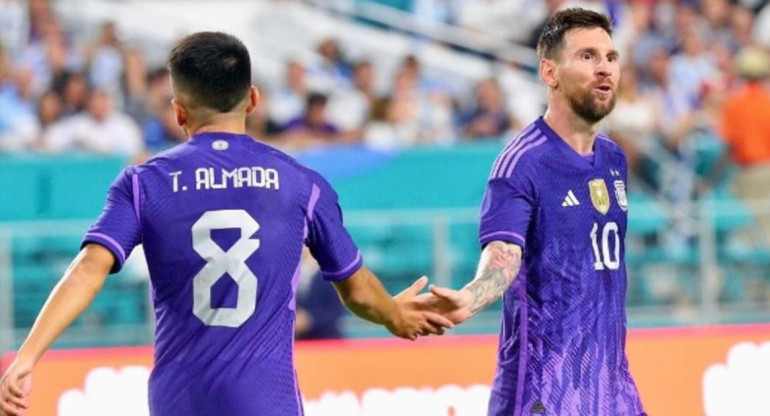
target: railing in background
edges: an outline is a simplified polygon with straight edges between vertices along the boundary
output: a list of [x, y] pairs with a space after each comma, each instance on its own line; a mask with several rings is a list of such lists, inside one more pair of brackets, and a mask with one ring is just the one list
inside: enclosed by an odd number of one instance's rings
[[480, 53], [484, 53], [502, 62], [509, 62], [536, 72], [539, 64], [539, 57], [534, 49], [513, 43], [508, 40], [489, 33], [484, 33], [441, 22], [433, 21], [427, 22], [411, 13], [371, 1], [363, 1], [340, 3], [321, 0], [305, 0], [310, 4], [350, 16], [354, 18], [360, 18], [412, 34], [421, 36], [443, 44], [450, 44]]
[[[81, 239], [91, 222], [80, 220], [56, 221], [0, 222], [0, 315], [0, 351], [16, 348], [23, 340], [47, 297], [78, 251]], [[143, 255], [134, 256], [119, 274], [109, 277], [101, 292], [90, 307], [57, 342], [58, 347], [122, 345], [146, 344], [152, 341], [152, 311], [148, 295], [149, 291], [147, 275], [142, 266]]]
[[[627, 245], [629, 284], [627, 299], [629, 320], [632, 326], [660, 326], [690, 324], [757, 322], [770, 320], [770, 253], [763, 247], [731, 248], [733, 235], [720, 229], [719, 220], [743, 213], [711, 211], [707, 203], [699, 205], [699, 237], [678, 246], [655, 238], [669, 226], [665, 223], [656, 229], [641, 227], [655, 213], [632, 210]], [[476, 239], [478, 209], [467, 209], [379, 211], [350, 211], [345, 216], [346, 224], [361, 248], [367, 265], [378, 274], [391, 292], [401, 291], [424, 273], [436, 284], [458, 288], [472, 279], [480, 251]], [[0, 226], [0, 309], [0, 350], [12, 349], [20, 343], [49, 292], [78, 250], [79, 241], [90, 222], [85, 221], [12, 222]], [[152, 317], [145, 271], [141, 264], [141, 254], [135, 253], [132, 260], [139, 263], [138, 267], [127, 266], [124, 272], [109, 279], [104, 291], [95, 304], [57, 346], [132, 345], [147, 343], [152, 339]], [[498, 331], [500, 308], [498, 303], [455, 331], [462, 333], [489, 333]], [[381, 328], [352, 318], [346, 321], [346, 333], [350, 336], [373, 336], [386, 335]], [[742, 230], [751, 232], [749, 221]]]

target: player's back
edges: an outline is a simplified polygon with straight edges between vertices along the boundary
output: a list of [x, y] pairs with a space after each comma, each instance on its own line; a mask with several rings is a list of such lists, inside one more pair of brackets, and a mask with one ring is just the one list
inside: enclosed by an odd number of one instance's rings
[[157, 415], [291, 415], [302, 414], [293, 363], [294, 298], [303, 243], [307, 235], [307, 216], [319, 188], [319, 177], [281, 153], [244, 135], [209, 133], [195, 136], [191, 141], [162, 154], [134, 170], [134, 192], [142, 233], [141, 237], [150, 270], [157, 325], [155, 366], [150, 384], [151, 409]]

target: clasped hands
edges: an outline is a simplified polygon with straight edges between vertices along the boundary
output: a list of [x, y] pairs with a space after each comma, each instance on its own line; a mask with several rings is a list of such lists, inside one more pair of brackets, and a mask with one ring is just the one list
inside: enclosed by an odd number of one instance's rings
[[472, 316], [470, 308], [472, 301], [472, 294], [466, 289], [456, 290], [430, 285], [427, 293], [421, 293], [428, 284], [428, 278], [424, 276], [415, 282], [408, 288], [394, 297], [398, 310], [397, 314], [399, 318], [386, 325], [389, 331], [395, 335], [404, 338], [414, 340], [419, 336], [436, 335], [443, 335], [446, 329], [450, 329]]

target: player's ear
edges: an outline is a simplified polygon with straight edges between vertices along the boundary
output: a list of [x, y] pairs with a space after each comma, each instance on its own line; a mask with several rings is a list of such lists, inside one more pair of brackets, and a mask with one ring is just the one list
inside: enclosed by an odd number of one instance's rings
[[539, 73], [540, 78], [544, 85], [550, 88], [556, 88], [558, 84], [556, 74], [556, 70], [557, 66], [555, 61], [547, 58], [543, 58], [540, 62]]
[[253, 112], [256, 108], [259, 102], [259, 92], [256, 86], [251, 86], [249, 94], [249, 101], [246, 110], [246, 114], [249, 114]]
[[187, 124], [189, 117], [188, 111], [184, 105], [175, 98], [171, 101], [174, 108], [175, 116], [178, 127], [183, 127]]

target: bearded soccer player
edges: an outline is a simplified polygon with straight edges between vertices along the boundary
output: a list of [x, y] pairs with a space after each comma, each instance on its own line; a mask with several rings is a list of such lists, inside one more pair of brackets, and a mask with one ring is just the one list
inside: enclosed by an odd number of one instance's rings
[[201, 32], [184, 38], [170, 53], [169, 60], [177, 122], [191, 139], [139, 166], [126, 168], [110, 188], [103, 213], [85, 236], [81, 250], [43, 308], [31, 332], [0, 384], [0, 414], [19, 416], [27, 409], [33, 366], [58, 335], [89, 305], [109, 274], [119, 271], [134, 247], [142, 242], [149, 266], [156, 317], [155, 363], [148, 386], [151, 416], [184, 416], [299, 415], [303, 414], [293, 359], [295, 300], [303, 244], [307, 245], [319, 264], [324, 278], [333, 282], [342, 300], [357, 316], [386, 326], [395, 335], [411, 339], [431, 333], [439, 334], [453, 323], [435, 313], [417, 310], [416, 294], [427, 284], [424, 277], [395, 298], [388, 295], [377, 278], [363, 266], [360, 252], [344, 228], [336, 193], [319, 174], [298, 164], [292, 158], [245, 135], [245, 117], [257, 106], [258, 92], [251, 84], [250, 54], [238, 39], [222, 33]]
[[531, 124], [502, 151], [492, 168], [482, 206], [479, 238], [483, 249], [475, 279], [460, 291], [435, 287], [422, 299], [458, 324], [472, 316], [502, 295], [504, 308], [498, 355], [498, 363], [487, 414], [498, 416], [546, 415], [571, 416], [637, 416], [645, 414], [625, 356], [626, 319], [625, 314], [626, 271], [623, 258], [628, 209], [626, 196], [627, 164], [623, 149], [598, 132], [599, 122], [611, 111], [615, 103], [619, 74], [618, 54], [611, 39], [611, 24], [604, 15], [581, 9], [567, 9], [549, 18], [539, 40], [540, 78], [548, 88], [548, 108], [544, 116]]

